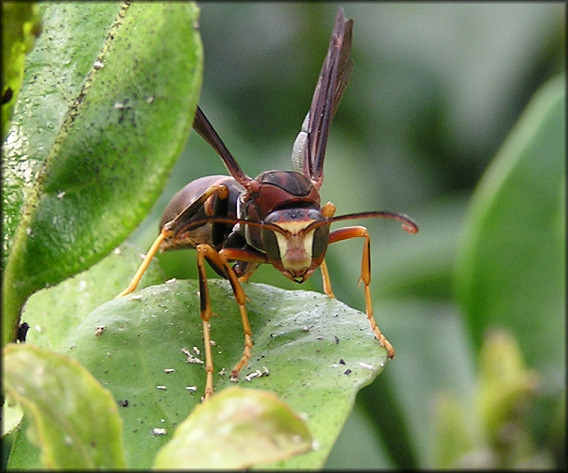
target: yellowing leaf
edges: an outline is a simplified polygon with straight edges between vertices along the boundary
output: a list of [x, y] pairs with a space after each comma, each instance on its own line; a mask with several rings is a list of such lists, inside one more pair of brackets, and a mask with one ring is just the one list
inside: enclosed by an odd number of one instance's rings
[[24, 409], [33, 419], [34, 437], [42, 452], [41, 456], [42, 466], [49, 468], [81, 469], [88, 468], [124, 468], [125, 464], [122, 435], [122, 422], [118, 414], [117, 404], [109, 391], [105, 389], [75, 360], [29, 345], [8, 345], [4, 351], [4, 381], [7, 392], [22, 405]]
[[154, 468], [245, 468], [255, 465], [260, 465], [281, 460], [310, 449], [311, 439], [308, 429], [304, 421], [273, 393], [258, 390], [230, 387], [195, 408], [191, 414], [177, 429], [172, 440], [159, 451], [154, 464]]

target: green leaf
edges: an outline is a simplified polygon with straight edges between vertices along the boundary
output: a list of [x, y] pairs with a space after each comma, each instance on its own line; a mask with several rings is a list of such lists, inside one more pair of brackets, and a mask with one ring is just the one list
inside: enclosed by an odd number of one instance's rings
[[60, 3], [45, 6], [43, 32], [26, 61], [26, 74], [4, 149], [3, 170], [3, 255], [5, 270], [3, 275], [4, 341], [13, 339], [20, 310], [28, 295], [47, 285], [55, 284], [93, 264], [107, 254], [139, 224], [156, 200], [189, 134], [201, 82], [202, 52], [199, 35], [196, 29], [198, 10], [193, 3], [83, 3], [79, 4]]
[[489, 331], [479, 354], [479, 366], [474, 395], [460, 398], [449, 392], [439, 392], [436, 398], [434, 412], [435, 466], [446, 468], [527, 468], [532, 466], [536, 469], [550, 468], [554, 466], [549, 444], [545, 446], [536, 442], [528, 420], [538, 408], [538, 399], [541, 386], [536, 372], [526, 369], [518, 344], [509, 333], [500, 328]]
[[473, 334], [478, 345], [488, 327], [497, 325], [506, 328], [513, 333], [531, 367], [536, 368], [544, 374], [551, 386], [558, 388], [564, 385], [565, 373], [565, 249], [566, 240], [565, 171], [565, 76], [560, 76], [548, 84], [535, 96], [479, 185], [472, 203], [464, 237], [458, 276], [458, 293], [469, 319]]
[[475, 385], [474, 353], [466, 325], [457, 308], [454, 304], [426, 299], [403, 300], [385, 299], [379, 302], [384, 321], [381, 326], [397, 350], [397, 355], [378, 381], [362, 392], [360, 398], [365, 404], [382, 435], [383, 442], [390, 448], [395, 463], [410, 469], [425, 468], [436, 468], [433, 457], [435, 442], [433, 434], [432, 403], [440, 391], [449, 392], [465, 399], [472, 398]]
[[[538, 377], [536, 373], [526, 368], [520, 349], [513, 338], [508, 332], [501, 330], [494, 330], [488, 334], [480, 352], [478, 384], [476, 402], [477, 417], [487, 433], [488, 439], [497, 448], [513, 450], [508, 460], [512, 463], [520, 462], [523, 458], [515, 458], [515, 454], [526, 454], [522, 447], [526, 447], [520, 440], [528, 435], [522, 425], [523, 413], [529, 410], [535, 398], [539, 385]], [[513, 426], [517, 426], [514, 441], [504, 438], [503, 431]]]
[[21, 421], [23, 414], [23, 412], [20, 405], [12, 400], [11, 398], [7, 398], [3, 404], [2, 409], [2, 438], [6, 435], [10, 434], [17, 428]]
[[42, 349], [27, 345], [8, 345], [4, 351], [5, 359], [4, 381], [7, 392], [22, 404], [24, 408], [33, 418], [33, 434], [42, 451], [41, 460], [43, 466], [49, 468], [81, 469], [86, 468], [125, 468], [122, 438], [122, 426], [117, 406], [111, 394], [100, 386], [94, 378], [75, 361]]
[[[98, 306], [114, 297], [124, 288], [124, 284], [135, 272], [141, 260], [140, 254], [132, 245], [125, 243], [100, 262], [83, 272], [51, 288], [38, 291], [29, 298], [22, 314], [22, 320], [28, 324], [27, 342], [43, 348], [57, 350], [68, 335], [82, 319]], [[21, 411], [17, 405], [13, 407], [6, 402], [3, 407], [3, 427], [7, 430], [11, 430], [21, 421]], [[163, 281], [160, 270], [153, 260], [140, 283], [141, 288], [151, 284], [156, 284]]]
[[215, 396], [208, 402], [196, 407], [190, 416], [177, 428], [172, 440], [159, 451], [154, 464], [155, 468], [179, 469], [184, 468], [223, 468], [240, 469], [276, 461], [307, 451], [311, 446], [311, 438], [305, 422], [274, 394], [258, 390], [230, 387]]
[[4, 138], [22, 83], [24, 72], [24, 60], [26, 55], [32, 48], [36, 37], [39, 33], [41, 26], [41, 19], [35, 2], [2, 2], [2, 123], [2, 138]]
[[[67, 337], [75, 328], [78, 323], [82, 320], [93, 310], [102, 304], [113, 298], [124, 289], [125, 284], [134, 274], [142, 260], [139, 251], [127, 242], [119, 247], [104, 259], [87, 270], [73, 277], [66, 280], [54, 287], [38, 291], [32, 295], [26, 303], [21, 319], [31, 325], [27, 335], [27, 342], [47, 349], [58, 350]], [[156, 262], [153, 260], [140, 283], [140, 288], [163, 282], [163, 278]]]
[[[120, 412], [124, 422], [125, 450], [128, 466], [134, 468], [150, 468], [157, 452], [171, 437], [175, 428], [199, 404], [205, 383], [205, 370], [202, 364], [188, 363], [182, 348], [203, 361], [201, 322], [199, 314], [198, 285], [196, 281], [177, 281], [144, 289], [124, 298], [112, 300], [94, 310], [71, 330], [64, 345], [67, 354], [77, 359], [110, 391], [122, 407]], [[321, 468], [353, 405], [358, 390], [372, 381], [384, 367], [387, 359], [386, 352], [374, 338], [365, 315], [321, 294], [302, 291], [286, 291], [263, 285], [246, 283], [244, 288], [248, 298], [248, 310], [255, 344], [250, 363], [241, 371], [240, 384], [274, 392], [296, 412], [307, 415], [306, 421], [318, 448], [304, 455], [287, 460], [279, 465]], [[216, 343], [213, 351], [215, 391], [219, 392], [232, 385], [228, 375], [242, 354], [244, 338], [238, 309], [230, 286], [226, 281], [210, 280], [212, 311], [217, 314], [211, 321], [212, 338]], [[166, 435], [157, 435], [155, 429], [166, 429]]]

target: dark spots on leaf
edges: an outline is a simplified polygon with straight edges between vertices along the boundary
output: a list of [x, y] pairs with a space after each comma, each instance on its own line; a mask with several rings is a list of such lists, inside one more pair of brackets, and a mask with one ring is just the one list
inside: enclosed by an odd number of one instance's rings
[[339, 364], [344, 365], [346, 364], [344, 360], [342, 359], [340, 359], [339, 362]]
[[129, 403], [129, 401], [125, 399], [126, 400], [120, 400], [118, 401], [118, 405], [122, 407], [128, 407]]
[[347, 369], [344, 373], [346, 375], [348, 375], [352, 373], [352, 370], [351, 369]]
[[7, 87], [2, 96], [2, 104], [6, 104], [6, 103], [10, 102], [13, 96], [13, 92], [12, 88], [8, 87]]
[[17, 333], [17, 341], [21, 343], [25, 343], [27, 333], [29, 329], [29, 325], [25, 321], [18, 326]]

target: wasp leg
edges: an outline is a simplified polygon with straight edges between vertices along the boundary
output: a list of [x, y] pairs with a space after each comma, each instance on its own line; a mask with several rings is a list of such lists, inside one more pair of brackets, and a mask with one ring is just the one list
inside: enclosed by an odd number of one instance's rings
[[320, 267], [322, 277], [323, 289], [326, 295], [332, 298], [336, 298], [332, 290], [331, 286], [331, 282], [327, 265], [324, 260], [321, 264]]
[[[329, 276], [329, 272], [324, 259], [320, 266], [322, 277], [323, 289], [326, 295], [330, 297], [335, 298], [334, 294], [331, 287], [331, 281]], [[331, 218], [335, 213], [336, 209], [335, 205], [331, 202], [327, 202], [321, 209], [322, 215], [327, 218]]]
[[[174, 233], [182, 228], [186, 224], [191, 221], [191, 218], [201, 209], [208, 198], [216, 194], [220, 199], [225, 200], [229, 197], [229, 191], [226, 185], [222, 184], [213, 184], [206, 189], [199, 197], [194, 200], [168, 222], [164, 224], [162, 228], [171, 229]], [[167, 214], [168, 209], [167, 207], [163, 214]]]
[[133, 292], [136, 288], [149, 265], [152, 259], [156, 254], [165, 240], [175, 238], [176, 232], [198, 212], [209, 197], [216, 194], [222, 199], [227, 199], [229, 192], [227, 186], [221, 184], [209, 186], [198, 198], [188, 205], [171, 220], [165, 223], [162, 227], [160, 233], [150, 248], [141, 264], [127, 288], [117, 295], [115, 298], [121, 297]]
[[246, 296], [234, 272], [230, 266], [226, 257], [222, 252], [217, 252], [214, 248], [207, 244], [201, 244], [196, 247], [200, 289], [200, 301], [201, 315], [204, 330], [206, 363], [206, 380], [205, 399], [208, 399], [213, 392], [213, 370], [212, 353], [209, 338], [209, 329], [208, 322], [211, 316], [211, 308], [204, 261], [207, 260], [211, 266], [215, 268], [229, 280], [237, 303], [239, 307], [244, 334], [244, 349], [241, 359], [233, 369], [231, 376], [234, 378], [238, 377], [239, 372], [243, 366], [245, 366], [251, 357], [251, 350], [253, 345], [252, 338], [252, 334], [245, 305]]
[[365, 239], [362, 256], [362, 265], [360, 281], [364, 283], [365, 294], [366, 312], [371, 328], [382, 346], [387, 350], [389, 358], [393, 358], [395, 354], [394, 348], [382, 333], [377, 324], [373, 315], [373, 310], [370, 287], [371, 272], [370, 267], [371, 263], [370, 256], [370, 238], [367, 229], [361, 226], [354, 226], [339, 229], [332, 231], [329, 236], [329, 243], [332, 243], [348, 239], [360, 237]]
[[129, 284], [126, 289], [125, 289], [114, 298], [119, 298], [133, 292], [136, 288], [144, 273], [148, 267], [153, 257], [155, 256], [164, 240], [172, 235], [171, 231], [163, 229], [158, 236], [145, 256], [143, 261], [139, 267], [133, 278]]
[[232, 268], [228, 265], [227, 261], [236, 261], [252, 263], [251, 267], [248, 271], [245, 280], [249, 277], [259, 264], [268, 263], [267, 254], [252, 250], [233, 248], [226, 248], [219, 251], [219, 256], [225, 263], [228, 269], [227, 274], [240, 309], [241, 319], [245, 336], [245, 347], [241, 359], [232, 370], [231, 378], [238, 378], [239, 372], [247, 363], [251, 356], [251, 350], [253, 345], [252, 338], [252, 334], [245, 305], [246, 297], [238, 278]]
[[204, 341], [205, 362], [206, 372], [206, 382], [204, 396], [204, 400], [208, 400], [213, 393], [213, 373], [214, 369], [212, 357], [212, 353], [210, 331], [210, 327], [209, 322], [202, 318], [202, 329]]

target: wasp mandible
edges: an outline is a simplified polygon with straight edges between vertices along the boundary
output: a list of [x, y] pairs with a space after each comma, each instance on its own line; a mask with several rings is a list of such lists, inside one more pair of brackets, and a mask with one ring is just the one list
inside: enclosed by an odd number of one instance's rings
[[349, 79], [352, 68], [350, 57], [353, 20], [345, 20], [343, 8], [339, 8], [325, 59], [316, 86], [310, 108], [292, 150], [292, 171], [275, 170], [263, 172], [253, 179], [244, 173], [200, 108], [196, 109], [193, 127], [221, 157], [232, 176], [215, 175], [199, 178], [189, 183], [174, 196], [164, 211], [160, 224], [160, 232], [130, 284], [117, 298], [134, 291], [147, 266], [158, 250], [164, 251], [181, 248], [196, 249], [200, 291], [200, 309], [204, 338], [206, 373], [205, 399], [213, 393], [213, 367], [209, 323], [212, 314], [205, 268], [205, 260], [222, 277], [229, 280], [240, 312], [244, 334], [244, 348], [241, 358], [232, 371], [232, 377], [237, 378], [241, 369], [250, 360], [253, 341], [245, 304], [246, 298], [241, 282], [246, 281], [260, 264], [270, 264], [291, 280], [302, 284], [317, 268], [321, 269], [324, 293], [334, 298], [324, 257], [329, 244], [353, 238], [362, 238], [364, 242], [360, 280], [364, 283], [366, 312], [372, 331], [390, 358], [394, 358], [394, 348], [381, 332], [374, 318], [370, 289], [370, 236], [365, 226], [351, 226], [330, 231], [331, 223], [349, 219], [386, 217], [400, 221], [407, 232], [416, 233], [419, 227], [405, 215], [384, 211], [365, 212], [334, 216], [335, 207], [330, 201], [321, 207], [319, 190], [323, 182], [323, 166], [330, 125]]

